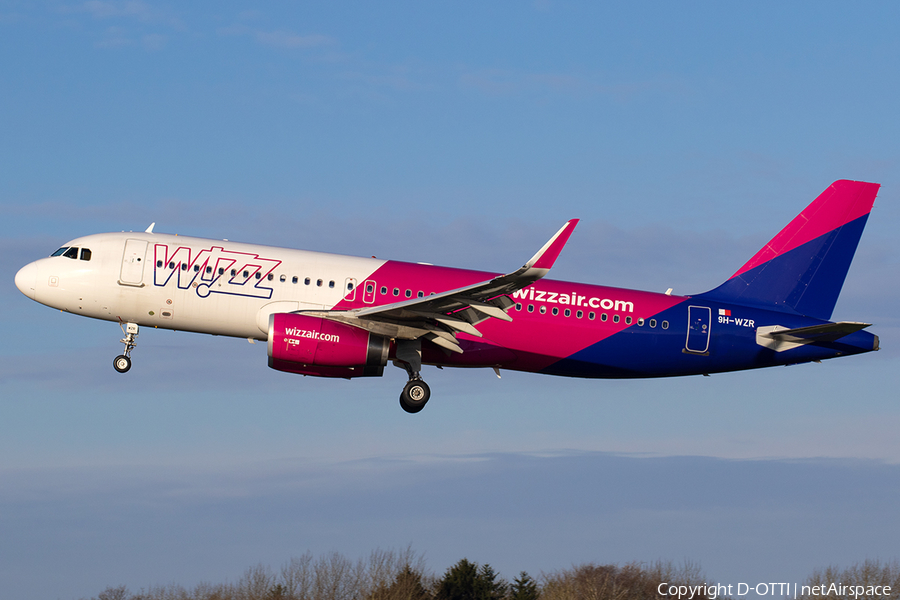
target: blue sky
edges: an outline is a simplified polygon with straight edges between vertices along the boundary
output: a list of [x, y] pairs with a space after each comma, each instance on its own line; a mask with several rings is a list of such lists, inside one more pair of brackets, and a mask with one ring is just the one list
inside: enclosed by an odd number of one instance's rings
[[[720, 582], [802, 580], [816, 567], [897, 556], [898, 515], [888, 504], [900, 480], [897, 252], [900, 70], [900, 9], [894, 3], [682, 4], [656, 2], [620, 7], [557, 2], [470, 4], [197, 3], [0, 1], [0, 264], [3, 344], [0, 356], [0, 586], [16, 597], [78, 598], [124, 582], [133, 590], [150, 584], [235, 579], [247, 566], [332, 550], [360, 557], [374, 548], [414, 546], [438, 572], [464, 556], [495, 565], [506, 577], [589, 561], [694, 560]], [[155, 227], [160, 231], [501, 271], [516, 269], [569, 217], [583, 219], [552, 273], [557, 278], [680, 293], [703, 292], [724, 280], [832, 181], [841, 177], [884, 184], [833, 318], [872, 322], [884, 349], [875, 354], [774, 370], [660, 381], [582, 381], [513, 373], [429, 369], [433, 399], [419, 416], [405, 415], [396, 403], [404, 372], [390, 368], [382, 379], [345, 382], [290, 376], [267, 369], [264, 344], [163, 331], [142, 331], [128, 376], [117, 375], [109, 364], [120, 350], [118, 325], [58, 313], [22, 297], [12, 283], [17, 268], [84, 234]], [[652, 488], [662, 472], [667, 488]]]

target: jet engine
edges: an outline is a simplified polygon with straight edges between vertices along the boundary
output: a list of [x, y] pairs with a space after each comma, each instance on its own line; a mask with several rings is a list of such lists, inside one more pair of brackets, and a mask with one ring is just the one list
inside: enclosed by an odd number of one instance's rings
[[275, 313], [270, 316], [268, 338], [268, 366], [276, 370], [307, 375], [344, 378], [382, 376], [390, 348], [390, 340], [357, 327], [319, 317], [290, 313]]

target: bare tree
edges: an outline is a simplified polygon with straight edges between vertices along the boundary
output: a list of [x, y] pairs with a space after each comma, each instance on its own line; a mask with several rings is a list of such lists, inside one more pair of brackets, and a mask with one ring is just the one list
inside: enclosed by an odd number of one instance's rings
[[[843, 569], [833, 566], [814, 571], [801, 589], [801, 598], [806, 599], [817, 598], [840, 599], [859, 598], [863, 597], [867, 600], [886, 600], [895, 595], [900, 588], [900, 561], [896, 561], [883, 563], [877, 560], [868, 560]], [[885, 593], [885, 586], [890, 586], [890, 592]]]
[[238, 582], [235, 590], [237, 594], [236, 598], [240, 600], [267, 600], [270, 590], [276, 585], [276, 578], [269, 567], [260, 564], [254, 567], [248, 568], [242, 577]]
[[282, 566], [280, 583], [284, 586], [287, 598], [290, 600], [312, 600], [314, 576], [312, 567], [313, 557], [309, 551], [299, 557], [293, 557], [286, 564]]
[[358, 581], [358, 572], [351, 561], [338, 552], [331, 552], [320, 557], [313, 565], [313, 600], [353, 600]]
[[118, 587], [109, 587], [98, 595], [98, 600], [128, 600], [129, 594], [126, 586], [123, 585]]
[[658, 592], [658, 586], [665, 581], [671, 585], [702, 585], [706, 583], [698, 567], [692, 563], [687, 563], [679, 570], [670, 563], [659, 562], [648, 565], [641, 563], [630, 563], [625, 566], [586, 564], [544, 575], [540, 593], [541, 600], [642, 600], [661, 597]]
[[365, 572], [365, 578], [360, 587], [360, 598], [365, 598], [383, 600], [417, 600], [428, 595], [426, 588], [424, 559], [409, 547], [401, 551], [383, 550], [375, 550], [370, 555]]

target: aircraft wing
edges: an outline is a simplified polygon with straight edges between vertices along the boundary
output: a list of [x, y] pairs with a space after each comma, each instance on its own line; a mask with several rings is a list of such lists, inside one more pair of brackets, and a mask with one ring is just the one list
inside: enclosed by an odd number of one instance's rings
[[513, 320], [505, 311], [514, 304], [508, 295], [533, 283], [547, 274], [568, 240], [579, 219], [572, 219], [565, 224], [541, 249], [518, 270], [483, 282], [419, 298], [383, 305], [340, 311], [303, 311], [303, 314], [314, 315], [356, 326], [378, 334], [401, 339], [424, 338], [448, 350], [462, 353], [455, 333], [462, 332], [478, 337], [483, 336], [475, 326], [491, 317], [506, 321]]

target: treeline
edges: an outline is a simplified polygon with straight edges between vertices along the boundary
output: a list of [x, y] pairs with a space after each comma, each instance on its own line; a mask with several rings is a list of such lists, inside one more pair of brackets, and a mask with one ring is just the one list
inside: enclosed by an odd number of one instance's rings
[[[336, 551], [316, 558], [309, 553], [291, 560], [276, 571], [261, 565], [250, 568], [234, 583], [202, 583], [190, 589], [175, 584], [156, 586], [132, 594], [125, 586], [108, 588], [90, 600], [640, 600], [662, 598], [659, 585], [694, 587], [707, 585], [711, 590], [715, 582], [708, 581], [696, 565], [689, 563], [677, 567], [670, 562], [632, 563], [623, 566], [586, 564], [533, 577], [524, 571], [511, 581], [504, 580], [489, 564], [479, 564], [463, 558], [440, 576], [429, 573], [421, 555], [408, 549], [401, 552], [378, 550], [355, 563]], [[900, 590], [900, 562], [884, 563], [869, 560], [844, 570], [833, 567], [814, 572], [803, 585], [811, 586], [838, 583], [844, 586], [891, 586], [890, 595], [855, 595], [832, 593], [803, 596], [809, 598], [881, 600], [896, 596]], [[714, 598], [707, 593], [696, 593], [694, 598]], [[714, 600], [729, 600], [721, 595]]]

